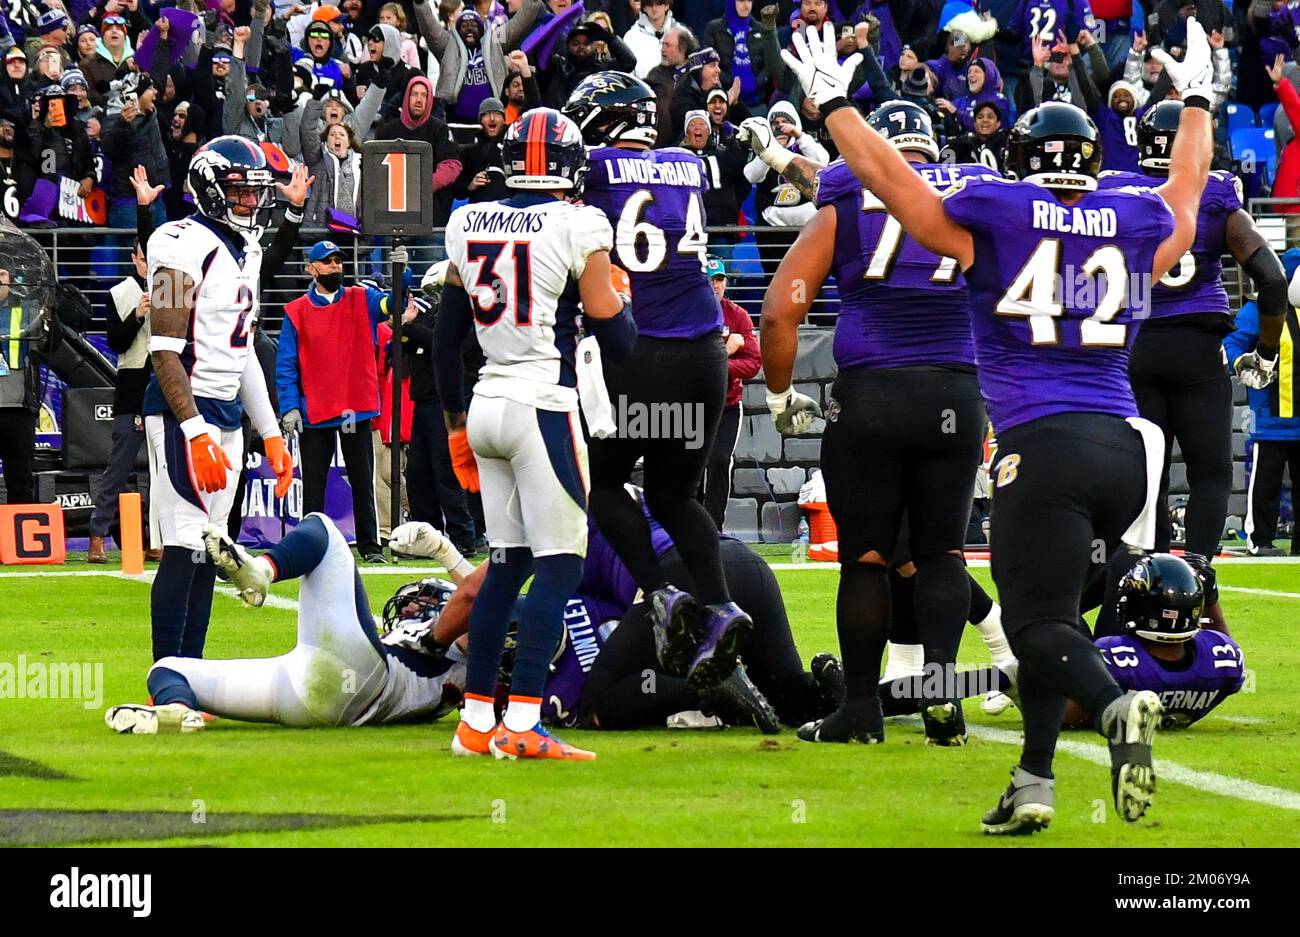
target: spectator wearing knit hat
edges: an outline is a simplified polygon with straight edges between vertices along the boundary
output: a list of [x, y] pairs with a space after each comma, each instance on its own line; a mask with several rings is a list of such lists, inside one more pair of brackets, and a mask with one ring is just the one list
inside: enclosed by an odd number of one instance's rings
[[[749, 149], [741, 144], [733, 134], [724, 135], [714, 132], [714, 124], [708, 111], [695, 110], [687, 113], [681, 146], [699, 157], [703, 162], [708, 176], [709, 186], [703, 197], [706, 218], [710, 226], [730, 226], [739, 224], [740, 206], [748, 196], [751, 186], [744, 174], [744, 168], [749, 156]], [[716, 254], [729, 258], [731, 254], [730, 246], [738, 239], [734, 234], [711, 233], [709, 246]]]
[[[669, 139], [678, 140], [683, 132], [685, 115], [689, 111], [705, 111], [709, 92], [721, 87], [721, 72], [720, 59], [715, 49], [703, 48], [692, 54], [688, 59], [686, 75], [679, 81], [674, 91], [670, 107], [671, 122]], [[731, 117], [735, 123], [749, 116], [748, 110], [739, 101], [738, 85], [728, 92], [728, 99], [732, 106]]]
[[95, 54], [97, 44], [100, 38], [100, 32], [93, 24], [85, 23], [77, 27], [75, 43], [75, 60], [79, 63], [84, 59], [90, 57]]
[[89, 82], [91, 102], [97, 106], [106, 106], [110, 82], [119, 77], [125, 69], [127, 59], [133, 55], [133, 50], [127, 34], [127, 19], [119, 14], [107, 14], [101, 20], [101, 37], [96, 44], [95, 53], [81, 60], [80, 68]]
[[472, 203], [505, 199], [511, 192], [506, 188], [501, 146], [506, 130], [504, 106], [500, 100], [490, 97], [480, 104], [479, 131], [474, 141], [459, 148], [462, 169], [454, 193], [457, 198], [466, 198]]
[[41, 14], [32, 35], [28, 37], [24, 45], [29, 61], [34, 65], [36, 57], [44, 46], [51, 46], [59, 50], [63, 65], [65, 69], [73, 60], [69, 50], [69, 41], [71, 22], [64, 10], [50, 9]]
[[[545, 9], [540, 0], [523, 0], [517, 12], [504, 24], [488, 26], [474, 10], [463, 10], [448, 30], [439, 22], [429, 2], [415, 3], [415, 13], [420, 32], [439, 63], [440, 69], [436, 91], [437, 100], [446, 107], [449, 120], [475, 121], [479, 104], [487, 97], [500, 98], [509, 68], [507, 54], [521, 45]], [[483, 82], [476, 80], [480, 71]]]

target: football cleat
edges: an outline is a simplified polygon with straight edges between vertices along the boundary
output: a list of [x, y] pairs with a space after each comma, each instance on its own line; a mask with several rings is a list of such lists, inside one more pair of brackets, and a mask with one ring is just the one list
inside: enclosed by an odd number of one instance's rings
[[922, 707], [921, 713], [925, 729], [927, 745], [943, 747], [960, 747], [966, 744], [967, 736], [963, 710], [960, 702], [951, 701]]
[[1156, 778], [1152, 758], [1152, 743], [1164, 710], [1158, 697], [1153, 691], [1128, 691], [1108, 706], [1102, 718], [1103, 732], [1109, 740], [1112, 768], [1112, 790], [1117, 811], [1126, 822], [1134, 822], [1142, 817], [1151, 804], [1156, 785]]
[[777, 734], [780, 730], [780, 721], [773, 706], [749, 678], [742, 662], [738, 661], [733, 671], [716, 686], [700, 693], [702, 711], [720, 716], [727, 725], [741, 726], [754, 725], [764, 734]]
[[689, 710], [676, 713], [666, 717], [666, 727], [670, 729], [722, 729], [726, 727], [722, 719], [715, 715], [708, 715], [698, 710]]
[[666, 674], [681, 677], [686, 676], [696, 647], [699, 618], [699, 606], [690, 594], [671, 586], [653, 592], [650, 596], [651, 618], [657, 657]]
[[810, 664], [810, 671], [822, 698], [822, 711], [828, 714], [843, 705], [846, 694], [845, 678], [842, 663], [832, 654], [823, 652], [815, 655]]
[[219, 573], [224, 571], [235, 586], [242, 601], [248, 607], [258, 607], [263, 604], [269, 591], [273, 576], [270, 563], [261, 557], [255, 557], [241, 546], [231, 540], [224, 530], [213, 525], [206, 525], [203, 537], [206, 549]]
[[1011, 773], [1012, 779], [1008, 789], [1002, 794], [996, 807], [984, 815], [981, 828], [987, 835], [1028, 835], [1046, 828], [1054, 817], [1054, 780], [1037, 776], [1018, 766]]
[[687, 675], [688, 682], [699, 691], [716, 686], [734, 670], [743, 647], [753, 630], [753, 621], [735, 602], [726, 602], [706, 607], [705, 633], [696, 650]]
[[497, 727], [491, 741], [491, 748], [495, 758], [515, 760], [519, 758], [532, 759], [583, 761], [595, 760], [597, 756], [592, 752], [576, 748], [549, 734], [540, 722], [527, 732], [512, 732], [503, 723]]
[[480, 732], [472, 728], [463, 718], [459, 723], [452, 740], [452, 753], [456, 756], [483, 756], [488, 755], [491, 749], [491, 741], [497, 730], [497, 726], [485, 732]]
[[160, 706], [125, 704], [111, 707], [105, 711], [105, 723], [118, 734], [152, 735], [178, 733], [187, 734], [203, 730], [206, 724], [203, 714], [180, 703], [173, 703]]
[[879, 697], [849, 700], [829, 716], [801, 726], [797, 731], [797, 735], [801, 740], [809, 742], [822, 742], [878, 744], [884, 742], [884, 723]]
[[1007, 694], [1000, 691], [992, 691], [986, 695], [981, 705], [982, 711], [988, 715], [999, 715], [1015, 704], [1012, 698]]

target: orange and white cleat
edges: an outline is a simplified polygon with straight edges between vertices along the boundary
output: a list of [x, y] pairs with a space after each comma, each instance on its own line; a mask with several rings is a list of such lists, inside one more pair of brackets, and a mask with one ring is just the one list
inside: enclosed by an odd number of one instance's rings
[[592, 752], [576, 748], [549, 734], [540, 722], [527, 732], [511, 732], [503, 723], [498, 726], [492, 738], [491, 746], [494, 758], [515, 760], [519, 758], [582, 761], [595, 760], [597, 756]]
[[452, 741], [452, 751], [454, 756], [484, 756], [489, 754], [494, 735], [499, 727], [495, 726], [490, 730], [483, 732], [473, 729], [468, 722], [460, 720]]

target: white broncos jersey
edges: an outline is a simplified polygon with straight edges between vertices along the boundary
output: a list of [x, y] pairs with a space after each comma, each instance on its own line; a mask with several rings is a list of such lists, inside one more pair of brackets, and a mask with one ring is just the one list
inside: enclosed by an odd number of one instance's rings
[[486, 359], [473, 393], [487, 397], [502, 397], [543, 409], [573, 412], [578, 409], [575, 355], [579, 311], [578, 281], [592, 252], [612, 249], [613, 231], [605, 215], [593, 206], [580, 206], [540, 194], [521, 194], [501, 201], [462, 206], [451, 214], [446, 231], [446, 250], [468, 292], [479, 342]]
[[262, 250], [254, 236], [235, 233], [243, 242], [231, 241], [197, 214], [185, 219], [165, 223], [152, 234], [147, 246], [150, 283], [159, 268], [171, 268], [185, 273], [196, 285], [185, 351], [180, 354], [195, 396], [229, 403], [237, 397], [252, 344], [252, 334], [259, 311], [258, 298]]

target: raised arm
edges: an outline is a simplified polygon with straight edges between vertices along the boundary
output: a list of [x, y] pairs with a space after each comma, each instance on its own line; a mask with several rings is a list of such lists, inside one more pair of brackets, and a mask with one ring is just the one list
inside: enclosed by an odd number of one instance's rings
[[757, 159], [780, 174], [806, 198], [815, 199], [816, 173], [825, 166], [802, 155], [795, 154], [777, 142], [766, 118], [752, 117], [742, 121], [737, 132], [737, 139], [750, 147]]
[[906, 160], [885, 138], [869, 127], [847, 97], [847, 88], [860, 54], [851, 55], [841, 64], [836, 59], [834, 27], [828, 22], [820, 39], [814, 30], [794, 36], [798, 57], [782, 50], [785, 63], [820, 109], [842, 158], [863, 185], [873, 191], [904, 230], [925, 248], [939, 255], [954, 257], [964, 271], [974, 260], [973, 240], [969, 232], [947, 218], [938, 191], [911, 169]]
[[1170, 173], [1166, 182], [1154, 191], [1166, 202], [1174, 218], [1175, 230], [1156, 250], [1152, 273], [1155, 280], [1162, 278], [1191, 247], [1194, 241], [1200, 202], [1212, 160], [1212, 124], [1209, 108], [1213, 100], [1211, 55], [1207, 37], [1194, 16], [1187, 20], [1187, 50], [1182, 62], [1177, 62], [1162, 49], [1153, 50], [1152, 55], [1159, 60], [1185, 104], [1170, 157]]

